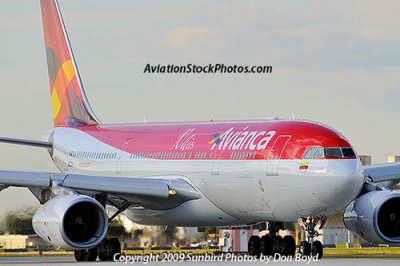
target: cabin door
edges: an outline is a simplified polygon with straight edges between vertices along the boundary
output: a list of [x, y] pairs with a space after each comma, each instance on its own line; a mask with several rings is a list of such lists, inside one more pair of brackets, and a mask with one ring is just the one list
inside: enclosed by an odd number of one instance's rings
[[266, 175], [269, 176], [278, 176], [279, 174], [279, 161], [284, 150], [287, 144], [291, 137], [292, 136], [286, 135], [282, 135], [277, 138], [274, 143], [269, 154], [269, 156], [267, 162], [267, 168]]
[[117, 165], [116, 173], [120, 175], [123, 167], [123, 164], [127, 162], [130, 157], [130, 154], [127, 153], [127, 150], [129, 143], [132, 139], [133, 138], [129, 138], [125, 140], [121, 148], [121, 149], [118, 154]]

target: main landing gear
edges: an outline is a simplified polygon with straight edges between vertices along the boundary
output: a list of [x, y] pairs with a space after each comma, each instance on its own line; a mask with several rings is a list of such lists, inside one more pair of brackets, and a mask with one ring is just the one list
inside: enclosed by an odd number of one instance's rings
[[[74, 253], [76, 261], [96, 261], [98, 257], [100, 261], [114, 261], [114, 259], [118, 260], [120, 256], [115, 254], [121, 254], [121, 245], [120, 241], [116, 238], [105, 238], [99, 245], [91, 249], [75, 250]], [[110, 222], [130, 206], [129, 202], [126, 202], [119, 206], [112, 205], [119, 210], [107, 220]], [[101, 193], [95, 197], [97, 201], [99, 201], [102, 206], [106, 209], [107, 198], [107, 194]]]
[[254, 235], [250, 237], [248, 244], [248, 251], [249, 255], [260, 257], [260, 255], [271, 256], [278, 254], [288, 256], [295, 256], [296, 247], [294, 238], [290, 235], [282, 237], [278, 235], [279, 230], [283, 230], [283, 223], [275, 222], [269, 222], [268, 224], [269, 234], [262, 237], [256, 236]]
[[[318, 259], [321, 259], [323, 255], [323, 244], [319, 241], [314, 241], [314, 238], [320, 235], [317, 230], [321, 229], [325, 226], [327, 219], [304, 218], [298, 218], [298, 222], [302, 230], [306, 232], [307, 241], [302, 241], [299, 246], [299, 253], [303, 256], [317, 256]], [[318, 227], [318, 229], [315, 228]]]
[[96, 261], [98, 257], [100, 261], [114, 261], [114, 258], [116, 255], [121, 253], [121, 246], [120, 242], [117, 238], [113, 238], [109, 239], [105, 238], [100, 245], [90, 249], [79, 250], [75, 250], [74, 253], [76, 261]]

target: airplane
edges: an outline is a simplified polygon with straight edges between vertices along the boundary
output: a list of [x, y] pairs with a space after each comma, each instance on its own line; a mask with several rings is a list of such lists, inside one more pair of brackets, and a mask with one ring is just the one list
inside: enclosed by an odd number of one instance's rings
[[[252, 235], [248, 242], [248, 253], [254, 256], [279, 254], [293, 256], [297, 250], [301, 255], [323, 257], [323, 244], [315, 239], [325, 224], [328, 217], [345, 209], [344, 220], [348, 229], [370, 242], [379, 243], [400, 243], [400, 193], [390, 189], [400, 181], [400, 163], [363, 166], [351, 143], [339, 131], [320, 123], [304, 120], [286, 120], [222, 121], [169, 123], [102, 124], [94, 113], [86, 96], [57, 0], [40, 0], [43, 23], [54, 127], [46, 132], [42, 141], [10, 138], [0, 138], [0, 142], [37, 147], [46, 149], [60, 173], [0, 170], [0, 190], [11, 186], [28, 188], [41, 204], [32, 221], [33, 228], [38, 235], [53, 246], [74, 251], [76, 261], [115, 260], [121, 252], [119, 239], [106, 237], [109, 222], [121, 213], [137, 224], [198, 227], [209, 226], [250, 226], [267, 222], [269, 232], [264, 236]], [[284, 222], [297, 222], [306, 233], [306, 240], [301, 242], [297, 249], [293, 236], [280, 236], [279, 231], [284, 229]], [[117, 211], [109, 218], [105, 209], [111, 206]]]

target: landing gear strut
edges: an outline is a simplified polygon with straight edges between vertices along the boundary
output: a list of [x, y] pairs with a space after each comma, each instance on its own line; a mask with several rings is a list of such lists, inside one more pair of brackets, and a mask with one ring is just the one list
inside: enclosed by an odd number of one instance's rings
[[278, 235], [279, 230], [283, 230], [283, 223], [275, 222], [269, 222], [267, 228], [270, 233], [260, 238], [259, 236], [251, 236], [248, 243], [248, 249], [249, 255], [255, 256], [259, 257], [261, 255], [270, 256], [274, 256], [274, 254], [278, 254], [288, 256], [294, 256], [296, 248], [294, 239], [291, 235], [287, 235], [282, 238], [282, 237]]
[[306, 232], [307, 241], [302, 241], [299, 246], [299, 253], [303, 256], [317, 256], [318, 259], [321, 259], [323, 255], [323, 244], [319, 241], [314, 241], [314, 238], [320, 236], [319, 230], [325, 226], [327, 219], [318, 219], [309, 217], [307, 218], [298, 218], [298, 222], [302, 230]]
[[113, 238], [109, 239], [105, 238], [100, 245], [90, 249], [79, 250], [75, 250], [74, 253], [76, 261], [96, 261], [98, 257], [100, 261], [114, 261], [114, 256], [116, 260], [120, 259], [115, 255], [121, 253], [121, 245], [118, 239], [117, 238]]

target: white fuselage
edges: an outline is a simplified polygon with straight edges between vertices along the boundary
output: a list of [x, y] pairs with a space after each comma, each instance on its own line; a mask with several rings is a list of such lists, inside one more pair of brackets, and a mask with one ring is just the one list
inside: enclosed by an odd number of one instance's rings
[[[149, 225], [169, 225], [192, 226], [248, 224], [260, 221], [282, 221], [291, 222], [296, 220], [300, 217], [326, 217], [340, 211], [358, 195], [363, 183], [360, 159], [316, 160], [213, 160], [162, 160], [138, 158], [132, 157], [130, 153], [117, 149], [102, 142], [82, 131], [70, 128], [56, 128], [51, 132], [54, 148], [52, 154], [53, 161], [63, 173], [70, 173], [89, 174], [126, 177], [161, 176], [165, 178], [178, 176], [190, 184], [204, 196], [200, 199], [186, 202], [175, 208], [167, 210], [153, 210], [133, 207], [126, 210], [125, 215], [133, 221], [137, 223]], [[71, 156], [71, 152], [92, 152], [90, 158]], [[299, 169], [299, 164], [303, 162], [310, 163], [306, 171]], [[113, 154], [108, 157], [101, 154]]]

